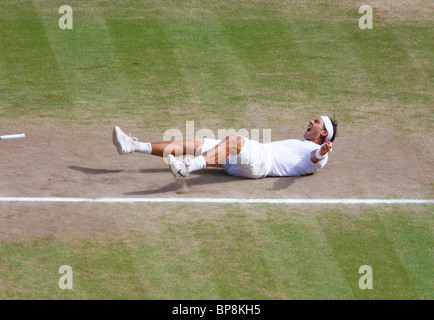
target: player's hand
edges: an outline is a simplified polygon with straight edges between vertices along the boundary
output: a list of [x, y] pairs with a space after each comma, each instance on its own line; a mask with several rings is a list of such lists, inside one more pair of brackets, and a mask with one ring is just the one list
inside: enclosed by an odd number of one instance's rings
[[328, 137], [325, 137], [325, 141], [323, 145], [321, 147], [320, 151], [320, 155], [324, 156], [326, 154], [332, 150], [332, 144], [328, 139]]

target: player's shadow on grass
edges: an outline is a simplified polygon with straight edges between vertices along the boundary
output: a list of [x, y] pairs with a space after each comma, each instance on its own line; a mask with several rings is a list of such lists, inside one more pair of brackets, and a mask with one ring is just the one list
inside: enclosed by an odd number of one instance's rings
[[[244, 178], [236, 177], [228, 175], [227, 173], [220, 169], [207, 169], [205, 170], [197, 171], [193, 173], [185, 179], [185, 183], [189, 188], [199, 186], [222, 183], [227, 183], [227, 182], [245, 180]], [[182, 183], [173, 182], [163, 187], [154, 189], [128, 192], [124, 193], [124, 195], [133, 195], [138, 196], [159, 194], [163, 193], [181, 191], [182, 187]], [[200, 192], [201, 188], [194, 188], [192, 191], [196, 193]], [[168, 173], [167, 169], [163, 171]]]
[[82, 172], [87, 174], [94, 175], [108, 174], [115, 173], [127, 172], [148, 173], [157, 173], [168, 172], [168, 169], [164, 168], [165, 169], [147, 169], [133, 170], [135, 169], [129, 170], [111, 170], [105, 169], [91, 168], [76, 166], [66, 166], [70, 169]]

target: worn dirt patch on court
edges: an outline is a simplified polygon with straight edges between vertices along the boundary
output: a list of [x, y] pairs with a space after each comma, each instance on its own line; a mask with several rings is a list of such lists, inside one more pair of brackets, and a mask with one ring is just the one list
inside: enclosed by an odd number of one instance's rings
[[[336, 140], [328, 165], [316, 174], [304, 177], [268, 178], [257, 180], [248, 180], [229, 176], [221, 169], [209, 168], [193, 174], [186, 179], [190, 193], [179, 193], [180, 185], [175, 182], [167, 166], [161, 158], [139, 154], [119, 156], [111, 140], [111, 127], [66, 129], [53, 126], [22, 128], [18, 131], [27, 133], [25, 139], [1, 141], [1, 165], [0, 197], [7, 197], [195, 197], [248, 198], [410, 198], [414, 199], [433, 198], [433, 158], [427, 155], [425, 142], [417, 137], [410, 137], [391, 132], [386, 129], [376, 129], [364, 137], [352, 132], [350, 128], [340, 128], [340, 135]], [[73, 233], [123, 232], [129, 228], [119, 212], [108, 205], [94, 206], [83, 204], [38, 204], [0, 203], [0, 238], [18, 238], [30, 235], [50, 235]], [[303, 133], [304, 128], [297, 131], [273, 130], [272, 139], [299, 138]], [[137, 135], [140, 140], [161, 140], [162, 133], [157, 133], [134, 130], [132, 135]], [[1, 132], [16, 133], [17, 129], [12, 126]]]

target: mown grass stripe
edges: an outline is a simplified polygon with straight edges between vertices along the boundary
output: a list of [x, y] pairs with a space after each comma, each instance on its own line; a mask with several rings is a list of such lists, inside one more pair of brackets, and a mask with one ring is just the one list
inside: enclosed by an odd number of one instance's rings
[[[190, 208], [185, 204], [169, 210], [163, 210], [168, 219], [149, 219], [145, 229], [132, 238], [136, 239], [128, 242], [134, 261], [136, 272], [149, 299], [176, 299], [181, 296], [185, 299], [202, 299], [205, 295], [210, 299], [218, 299], [219, 295], [216, 290], [216, 286], [210, 275], [211, 269], [206, 266], [207, 257], [201, 254], [201, 246], [205, 240], [196, 234], [199, 223], [191, 220], [201, 215], [202, 211], [201, 207]], [[132, 217], [134, 224], [137, 216]], [[185, 212], [190, 213], [185, 216]]]
[[[327, 216], [319, 216], [318, 221], [327, 239], [328, 245], [332, 248], [335, 259], [339, 264], [347, 281], [351, 288], [356, 299], [392, 299], [397, 296], [413, 300], [417, 297], [414, 280], [412, 281], [410, 273], [400, 260], [389, 237], [389, 229], [386, 222], [391, 218], [381, 213], [381, 208], [369, 209], [360, 214], [348, 213], [340, 208], [333, 212], [329, 212]], [[374, 290], [362, 290], [359, 286], [359, 280], [363, 274], [358, 274], [359, 268], [364, 265], [369, 265], [373, 271], [373, 280]]]
[[[427, 75], [429, 71], [425, 72], [421, 70], [421, 66], [428, 66], [433, 58], [432, 51], [432, 45], [425, 41], [427, 34], [432, 34], [432, 28], [420, 26], [412, 27], [404, 23], [379, 27], [368, 33], [358, 30], [350, 32], [350, 37], [358, 49], [355, 53], [361, 61], [366, 73], [373, 85], [370, 89], [365, 91], [366, 104], [377, 106], [377, 113], [382, 116], [379, 120], [384, 121], [387, 114], [393, 114], [397, 122], [402, 124], [402, 129], [409, 133], [420, 131], [420, 123], [428, 123], [426, 118], [433, 118], [434, 114], [429, 106], [432, 102], [433, 97], [432, 82], [428, 80]], [[418, 39], [417, 44], [414, 39]]]
[[[193, 231], [196, 239], [200, 242], [200, 253], [205, 261], [205, 267], [208, 271], [210, 280], [216, 288], [214, 294], [221, 299], [281, 299], [289, 296], [283, 292], [278, 289], [281, 275], [269, 257], [269, 253], [263, 250], [265, 244], [269, 242], [269, 234], [260, 233], [255, 217], [251, 217], [247, 209], [238, 206], [226, 209], [226, 214], [212, 219], [205, 217], [190, 227]], [[261, 276], [254, 276], [260, 274]]]
[[73, 30], [61, 30], [58, 26], [58, 19], [62, 16], [58, 12], [58, 7], [56, 1], [49, 1], [33, 0], [44, 26], [54, 53], [54, 59], [61, 68], [61, 72], [65, 80], [66, 92], [72, 102], [69, 112], [75, 120], [85, 124], [104, 123], [112, 124], [122, 115], [125, 108], [130, 108], [136, 95], [131, 95], [131, 91], [121, 65], [118, 61], [106, 23], [98, 7], [88, 7], [86, 3], [73, 6]]
[[353, 299], [354, 297], [350, 287], [345, 278], [340, 266], [337, 262], [322, 230], [317, 221], [317, 214], [302, 214], [296, 209], [281, 207], [260, 207], [259, 209], [266, 215], [266, 219], [259, 220], [257, 228], [261, 234], [260, 239], [268, 238], [263, 247], [268, 262], [278, 278], [277, 283], [277, 292], [286, 293], [286, 295], [279, 298], [290, 299]]
[[432, 276], [432, 268], [434, 260], [434, 252], [429, 249], [434, 247], [434, 241], [432, 235], [433, 226], [432, 211], [423, 210], [421, 206], [411, 209], [407, 208], [390, 207], [392, 208], [385, 208], [381, 211], [383, 228], [385, 230], [402, 267], [406, 269], [409, 277], [414, 285], [416, 296], [420, 299], [432, 300], [434, 297], [434, 280]]
[[69, 114], [70, 101], [69, 101], [62, 71], [55, 58], [55, 54], [51, 46], [43, 24], [37, 13], [36, 9], [31, 1], [23, 1], [18, 4], [6, 2], [0, 5], [2, 19], [0, 19], [0, 55], [2, 71], [0, 75], [3, 85], [0, 91], [0, 116], [12, 118], [25, 116], [29, 119], [36, 118], [57, 117], [61, 116], [67, 118]]
[[[185, 107], [188, 96], [185, 83], [173, 52], [175, 50], [157, 16], [146, 14], [142, 18], [120, 19], [111, 15], [104, 15], [115, 47], [116, 53], [120, 60], [129, 83], [128, 87], [124, 88], [126, 93], [135, 97], [133, 108], [125, 108], [124, 113], [143, 123], [146, 128], [160, 130], [164, 128], [179, 128], [185, 125], [185, 121], [190, 119]], [[134, 110], [133, 115], [127, 110]]]
[[[183, 71], [182, 73], [188, 86], [189, 93], [191, 100], [195, 102], [198, 111], [189, 116], [199, 123], [209, 124], [209, 121], [218, 121], [224, 126], [234, 127], [247, 126], [246, 118], [253, 116], [248, 113], [248, 104], [256, 102], [258, 93], [253, 87], [249, 77], [249, 72], [242, 64], [235, 53], [231, 44], [228, 40], [226, 31], [219, 17], [211, 15], [208, 20], [191, 21], [182, 18], [175, 24], [165, 24], [166, 32], [171, 35], [170, 40], [175, 43], [177, 60]], [[183, 38], [182, 34], [191, 34], [189, 38]]]

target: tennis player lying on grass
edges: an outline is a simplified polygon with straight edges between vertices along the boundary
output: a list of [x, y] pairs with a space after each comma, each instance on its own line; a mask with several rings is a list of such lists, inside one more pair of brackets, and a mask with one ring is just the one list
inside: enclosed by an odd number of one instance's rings
[[[310, 121], [303, 139], [291, 139], [266, 143], [261, 143], [236, 135], [229, 135], [224, 140], [206, 139], [196, 139], [171, 142], [143, 143], [127, 135], [118, 127], [113, 128], [113, 142], [120, 155], [137, 152], [168, 158], [170, 167], [177, 181], [187, 176], [192, 172], [211, 166], [221, 167], [230, 175], [255, 179], [270, 176], [299, 176], [311, 174], [324, 167], [328, 160], [328, 153], [337, 134], [337, 123], [328, 116], [322, 116]], [[200, 155], [193, 158], [186, 157], [182, 160], [175, 158], [175, 155], [186, 155], [190, 145], [194, 155]]]

